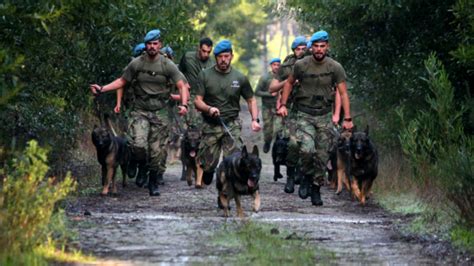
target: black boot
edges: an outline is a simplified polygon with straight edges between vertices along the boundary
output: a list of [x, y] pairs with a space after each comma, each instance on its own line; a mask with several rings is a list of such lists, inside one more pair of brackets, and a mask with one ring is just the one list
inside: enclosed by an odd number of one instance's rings
[[163, 174], [159, 174], [157, 177], [157, 183], [158, 185], [162, 185], [166, 184], [164, 182]]
[[139, 187], [143, 187], [147, 181], [148, 171], [148, 165], [145, 163], [140, 163], [138, 166], [138, 174], [136, 180], [136, 185]]
[[297, 167], [295, 171], [295, 183], [296, 185], [300, 185], [301, 183], [302, 178], [303, 180], [303, 174], [302, 176], [300, 169], [299, 171], [299, 167]]
[[212, 182], [214, 174], [214, 171], [210, 172], [203, 172], [203, 181], [205, 185], [210, 185]]
[[284, 188], [284, 192], [288, 193], [292, 193], [294, 192], [295, 178], [295, 168], [293, 167], [288, 167], [287, 170], [287, 180], [286, 184]]
[[311, 199], [312, 205], [317, 206], [322, 206], [323, 204], [320, 193], [320, 186], [316, 185], [313, 184], [311, 187]]
[[312, 176], [310, 175], [304, 175], [303, 179], [301, 180], [298, 193], [300, 198], [305, 199], [310, 195], [310, 188], [312, 180]]
[[263, 148], [263, 152], [266, 153], [268, 153], [270, 149], [271, 141], [266, 141], [264, 144]]
[[127, 168], [127, 174], [129, 178], [135, 178], [136, 174], [137, 174], [137, 170], [138, 162], [134, 160], [131, 160], [128, 165]]
[[158, 174], [157, 171], [150, 171], [148, 187], [150, 196], [160, 196], [160, 194], [157, 183]]

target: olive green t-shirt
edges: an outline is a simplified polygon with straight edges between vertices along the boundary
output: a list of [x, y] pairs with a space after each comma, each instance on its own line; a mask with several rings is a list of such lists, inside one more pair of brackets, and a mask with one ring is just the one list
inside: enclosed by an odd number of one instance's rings
[[[237, 70], [233, 68], [227, 73], [223, 73], [216, 70], [214, 67], [201, 71], [198, 77], [198, 84], [196, 94], [202, 96], [205, 103], [210, 106], [217, 107], [220, 111], [221, 117], [226, 120], [229, 119], [233, 119], [237, 117], [240, 110], [240, 96], [247, 100], [253, 97], [253, 90], [247, 77]], [[202, 115], [207, 115], [204, 111]]]
[[330, 106], [334, 98], [336, 85], [346, 80], [346, 74], [344, 68], [338, 62], [331, 58], [326, 56], [322, 61], [315, 60], [313, 56], [308, 56], [300, 60], [295, 63], [293, 71], [293, 77], [299, 81], [300, 87], [295, 95], [295, 102], [309, 107], [320, 108]]
[[277, 71], [276, 79], [281, 82], [282, 81], [286, 80], [292, 72], [293, 71], [293, 67], [297, 60], [296, 56], [293, 54], [291, 54], [286, 57], [280, 67], [278, 73]]
[[201, 61], [198, 57], [198, 51], [191, 51], [183, 55], [179, 64], [179, 70], [184, 74], [188, 81], [191, 87], [190, 91], [191, 95], [195, 95], [197, 86], [198, 78], [199, 73], [204, 69], [211, 67], [215, 64], [215, 58], [210, 57], [205, 61]]
[[262, 97], [262, 104], [268, 106], [272, 106], [272, 107], [276, 106], [277, 96], [273, 96], [269, 91], [269, 86], [274, 77], [273, 73], [271, 71], [266, 73], [259, 79], [257, 86], [255, 94], [257, 96]]
[[135, 79], [135, 81], [129, 89], [133, 89], [135, 100], [134, 104], [136, 108], [146, 110], [154, 110], [163, 108], [161, 101], [168, 98], [170, 93], [170, 86], [168, 86], [168, 81], [173, 82], [175, 85], [179, 80], [187, 81], [183, 74], [179, 71], [177, 67], [172, 61], [161, 55], [153, 60], [150, 59], [146, 53], [145, 53], [131, 61], [127, 67], [126, 67], [122, 76], [128, 83]]

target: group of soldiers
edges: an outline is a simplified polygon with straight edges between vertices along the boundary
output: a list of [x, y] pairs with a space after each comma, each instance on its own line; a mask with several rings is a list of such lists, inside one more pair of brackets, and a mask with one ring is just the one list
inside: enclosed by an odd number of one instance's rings
[[[183, 118], [186, 125], [193, 125], [201, 129], [201, 140], [196, 160], [196, 189], [211, 183], [221, 155], [226, 156], [244, 146], [241, 138], [240, 97], [245, 98], [251, 117], [251, 128], [255, 133], [261, 129], [256, 100], [251, 84], [246, 76], [231, 66], [233, 55], [233, 46], [229, 40], [221, 40], [214, 46], [209, 38], [201, 38], [197, 51], [188, 52], [182, 57], [178, 66], [173, 63], [171, 47], [163, 47], [160, 30], [155, 29], [147, 33], [142, 44], [134, 49], [134, 58], [125, 69], [121, 77], [106, 85], [91, 84], [90, 89], [94, 95], [118, 89], [116, 111], [120, 111], [122, 94], [134, 96], [129, 108], [127, 137], [132, 156], [129, 168], [129, 176], [137, 176], [137, 183], [144, 183], [147, 177], [150, 196], [160, 196], [158, 187], [163, 181], [163, 175], [166, 169], [167, 146], [171, 125], [179, 122], [168, 118], [171, 109]], [[259, 82], [256, 95], [261, 96], [265, 130], [264, 137], [264, 152], [268, 152], [274, 135], [272, 119], [277, 115], [284, 119], [282, 131], [290, 138], [287, 165], [287, 180], [284, 191], [288, 193], [294, 193], [295, 173], [298, 167], [303, 175], [298, 193], [301, 198], [311, 197], [312, 205], [323, 205], [319, 190], [323, 181], [328, 148], [329, 130], [331, 123], [339, 123], [341, 105], [344, 112], [343, 128], [352, 129], [352, 124], [344, 70], [340, 64], [328, 56], [329, 36], [325, 31], [317, 31], [308, 42], [304, 36], [297, 37], [292, 44], [293, 53], [282, 62], [277, 57], [270, 61], [271, 70]], [[170, 100], [178, 103], [173, 109], [168, 108]]]

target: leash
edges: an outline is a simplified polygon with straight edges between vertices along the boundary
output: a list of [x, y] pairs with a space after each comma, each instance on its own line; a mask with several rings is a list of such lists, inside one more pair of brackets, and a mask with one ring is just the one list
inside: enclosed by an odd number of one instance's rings
[[223, 120], [221, 116], [219, 116], [219, 120], [225, 131], [231, 138], [235, 144], [236, 141], [234, 137], [227, 126]]

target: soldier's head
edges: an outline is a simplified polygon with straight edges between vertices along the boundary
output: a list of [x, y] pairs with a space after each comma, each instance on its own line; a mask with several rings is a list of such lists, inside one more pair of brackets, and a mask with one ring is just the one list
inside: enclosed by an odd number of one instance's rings
[[299, 36], [295, 38], [296, 39], [292, 42], [291, 49], [292, 49], [294, 53], [296, 58], [301, 58], [303, 57], [306, 50], [307, 43], [306, 38], [305, 36]]
[[281, 62], [280, 58], [275, 58], [271, 59], [269, 64], [271, 69], [272, 73], [276, 74], [278, 71], [280, 67]]
[[228, 40], [224, 39], [219, 42], [214, 49], [214, 53], [216, 61], [216, 66], [219, 70], [223, 72], [227, 71], [230, 67], [233, 56], [232, 43]]
[[166, 46], [159, 51], [166, 57], [171, 60], [175, 59], [174, 58], [174, 52], [170, 46], [168, 45]]
[[313, 56], [317, 61], [322, 61], [326, 56], [328, 52], [329, 46], [329, 36], [327, 32], [325, 31], [319, 31], [315, 33], [314, 33], [311, 38], [310, 40], [312, 44], [311, 43], [311, 48]]
[[203, 61], [203, 62], [208, 60], [212, 49], [213, 43], [211, 39], [207, 37], [203, 38], [202, 38], [199, 43], [198, 56], [201, 61]]
[[137, 44], [133, 49], [132, 54], [133, 57], [137, 57], [141, 55], [145, 49], [145, 43], [139, 43], [141, 44]]
[[144, 42], [146, 47], [146, 51], [149, 56], [153, 57], [159, 54], [159, 50], [161, 49], [162, 45], [161, 38], [161, 34], [160, 30], [156, 29], [149, 31], [146, 35], [144, 39]]

